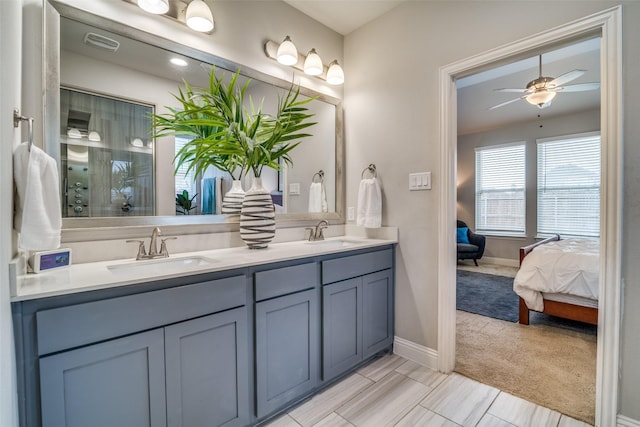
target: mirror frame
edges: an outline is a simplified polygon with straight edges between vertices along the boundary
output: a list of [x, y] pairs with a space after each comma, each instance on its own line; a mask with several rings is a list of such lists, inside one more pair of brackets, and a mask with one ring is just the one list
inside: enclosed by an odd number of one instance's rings
[[[292, 83], [250, 68], [242, 66], [214, 55], [93, 14], [54, 0], [44, 0], [44, 45], [45, 49], [44, 62], [44, 144], [46, 152], [56, 158], [60, 158], [60, 143], [51, 143], [59, 140], [60, 102], [60, 16], [86, 23], [160, 48], [178, 53], [232, 72], [240, 70], [242, 75], [280, 88], [288, 89]], [[90, 240], [102, 233], [109, 238], [116, 238], [113, 233], [114, 229], [126, 229], [127, 233], [122, 236], [135, 236], [138, 228], [143, 236], [150, 226], [171, 226], [173, 232], [188, 234], [234, 231], [239, 231], [239, 221], [237, 216], [209, 215], [184, 217], [178, 216], [103, 217], [89, 218], [63, 218], [62, 230], [64, 242]], [[284, 228], [305, 226], [323, 219], [328, 220], [333, 224], [345, 224], [344, 129], [342, 100], [304, 87], [300, 85], [300, 94], [315, 98], [335, 106], [335, 212], [321, 213], [277, 213], [276, 218], [276, 228]], [[91, 237], [86, 235], [90, 229]]]

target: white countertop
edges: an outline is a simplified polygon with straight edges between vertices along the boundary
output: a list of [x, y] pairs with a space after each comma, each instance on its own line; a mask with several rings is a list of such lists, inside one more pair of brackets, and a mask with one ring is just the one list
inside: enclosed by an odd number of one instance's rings
[[376, 239], [346, 236], [339, 236], [316, 242], [300, 241], [270, 244], [266, 249], [250, 249], [246, 246], [184, 253], [172, 255], [168, 258], [136, 261], [132, 259], [77, 264], [61, 270], [18, 276], [10, 300], [14, 302], [129, 285], [190, 275], [234, 269], [269, 263], [343, 252], [397, 243], [397, 239]]

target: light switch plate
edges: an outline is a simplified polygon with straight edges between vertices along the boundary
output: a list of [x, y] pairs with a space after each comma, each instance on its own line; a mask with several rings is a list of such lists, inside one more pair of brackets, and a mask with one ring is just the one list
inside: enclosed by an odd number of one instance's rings
[[347, 208], [347, 220], [350, 221], [354, 221], [355, 219], [355, 208], [352, 206]]
[[290, 183], [289, 186], [289, 195], [300, 195], [300, 183]]
[[423, 172], [419, 173], [413, 173], [409, 174], [409, 191], [431, 190], [431, 172]]

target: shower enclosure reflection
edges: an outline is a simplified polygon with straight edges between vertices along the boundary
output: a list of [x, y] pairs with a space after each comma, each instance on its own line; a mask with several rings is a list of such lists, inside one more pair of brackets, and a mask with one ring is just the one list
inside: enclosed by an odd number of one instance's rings
[[66, 88], [60, 88], [60, 126], [63, 217], [106, 217], [154, 215], [154, 172], [153, 140], [150, 134], [151, 125], [150, 114], [154, 112], [151, 106]]

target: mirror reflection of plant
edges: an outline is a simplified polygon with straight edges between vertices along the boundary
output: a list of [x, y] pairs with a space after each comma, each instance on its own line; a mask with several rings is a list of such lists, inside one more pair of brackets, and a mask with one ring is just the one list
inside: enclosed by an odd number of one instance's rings
[[262, 112], [262, 102], [256, 107], [249, 96], [249, 110], [244, 105], [245, 93], [250, 83], [250, 79], [241, 87], [237, 87], [239, 71], [233, 74], [228, 84], [223, 83], [223, 76], [218, 78], [212, 68], [209, 89], [192, 88], [185, 82], [184, 90], [180, 89], [176, 99], [183, 105], [181, 110], [169, 108], [171, 114], [153, 115], [157, 133], [156, 136], [175, 135], [190, 135], [196, 137], [180, 149], [176, 157], [176, 170], [187, 161], [189, 170], [195, 168], [196, 173], [202, 173], [211, 165], [231, 174], [234, 180], [233, 171], [239, 168], [243, 172], [250, 172], [258, 178], [265, 166], [279, 171], [282, 167], [282, 162], [291, 165], [290, 151], [301, 143], [301, 139], [311, 135], [300, 131], [317, 123], [307, 121], [314, 115], [307, 112], [306, 104], [315, 98], [299, 99], [299, 88], [294, 89], [293, 84], [285, 96], [278, 99], [278, 107], [276, 115], [272, 116]]
[[126, 197], [125, 190], [133, 186], [135, 182], [135, 177], [132, 166], [131, 162], [123, 161], [115, 161], [111, 160], [112, 168], [112, 189], [116, 191], [116, 193]]
[[197, 196], [197, 194], [190, 198], [189, 199], [189, 194], [187, 190], [183, 190], [182, 193], [176, 193], [176, 213], [178, 214], [189, 215], [191, 210], [195, 209], [196, 205], [193, 202]]

